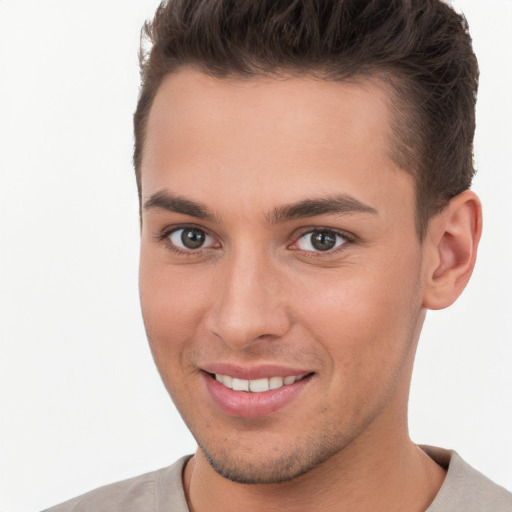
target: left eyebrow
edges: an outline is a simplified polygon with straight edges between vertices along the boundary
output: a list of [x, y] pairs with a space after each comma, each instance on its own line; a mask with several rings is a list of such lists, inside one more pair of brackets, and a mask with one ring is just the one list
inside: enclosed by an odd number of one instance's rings
[[346, 194], [342, 194], [323, 198], [313, 199], [309, 199], [276, 208], [269, 216], [270, 222], [274, 224], [283, 223], [292, 220], [320, 215], [330, 214], [347, 215], [358, 213], [378, 215], [378, 211], [374, 208]]

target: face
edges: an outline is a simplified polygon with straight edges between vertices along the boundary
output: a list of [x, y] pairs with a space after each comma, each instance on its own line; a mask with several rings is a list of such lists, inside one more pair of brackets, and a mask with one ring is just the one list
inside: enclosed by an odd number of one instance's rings
[[376, 84], [335, 83], [308, 78], [232, 80], [214, 78], [186, 69], [164, 79], [150, 113], [142, 170], [142, 227], [140, 289], [143, 314], [151, 349], [164, 383], [205, 456], [217, 472], [238, 482], [280, 482], [344, 457], [350, 450], [369, 453], [388, 439], [406, 435], [406, 403], [414, 349], [423, 318], [421, 265], [423, 251], [415, 230], [413, 179], [389, 159], [389, 120], [386, 95]]

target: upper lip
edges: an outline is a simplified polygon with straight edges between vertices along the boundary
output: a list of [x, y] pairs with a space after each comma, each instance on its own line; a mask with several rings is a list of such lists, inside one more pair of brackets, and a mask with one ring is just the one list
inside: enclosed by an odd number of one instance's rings
[[201, 369], [208, 373], [215, 374], [228, 375], [235, 378], [248, 380], [252, 380], [264, 378], [294, 376], [312, 373], [311, 369], [284, 366], [272, 364], [264, 364], [249, 366], [245, 366], [229, 363], [220, 362], [202, 365]]

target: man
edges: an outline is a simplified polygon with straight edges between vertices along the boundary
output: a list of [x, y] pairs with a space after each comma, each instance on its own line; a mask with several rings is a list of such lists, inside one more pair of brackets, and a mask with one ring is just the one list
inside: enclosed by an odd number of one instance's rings
[[414, 356], [426, 310], [446, 308], [458, 298], [473, 271], [482, 224], [479, 198], [469, 189], [473, 175], [472, 148], [478, 70], [465, 21], [441, 1], [290, 0], [282, 1], [175, 0], [162, 4], [146, 31], [153, 45], [142, 64], [143, 83], [135, 118], [135, 163], [141, 210], [140, 294], [145, 325], [154, 358], [167, 389], [199, 445], [196, 455], [184, 458], [168, 468], [99, 489], [50, 510], [58, 511], [109, 510], [138, 511], [299, 511], [512, 511], [512, 496], [468, 466], [454, 452], [412, 444], [407, 430], [407, 401]]

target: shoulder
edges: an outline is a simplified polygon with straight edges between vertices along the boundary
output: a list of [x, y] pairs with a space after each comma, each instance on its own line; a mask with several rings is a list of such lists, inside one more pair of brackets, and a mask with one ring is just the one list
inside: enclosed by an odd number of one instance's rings
[[426, 512], [447, 512], [464, 510], [466, 512], [484, 512], [488, 511], [499, 512], [512, 512], [512, 493], [493, 482], [469, 465], [455, 452], [433, 447], [421, 446], [424, 451], [439, 464], [448, 470], [444, 483], [434, 501]]
[[160, 512], [162, 501], [175, 506], [169, 510], [175, 512], [188, 512], [181, 479], [182, 471], [189, 457], [183, 457], [170, 466], [132, 478], [101, 487], [46, 510], [42, 512]]

